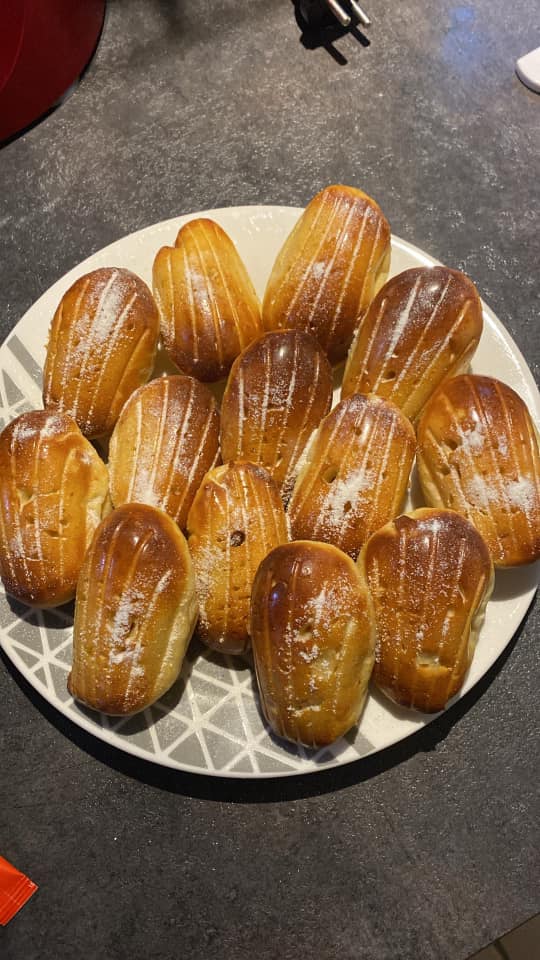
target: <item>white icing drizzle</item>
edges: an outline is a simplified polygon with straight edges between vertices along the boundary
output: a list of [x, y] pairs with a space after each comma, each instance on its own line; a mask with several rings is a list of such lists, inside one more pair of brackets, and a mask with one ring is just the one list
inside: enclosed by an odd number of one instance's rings
[[[404, 307], [398, 315], [386, 353], [387, 357], [392, 357], [398, 343], [407, 327], [413, 306], [417, 297], [421, 279], [422, 277], [418, 276], [410, 293], [407, 301]], [[377, 377], [372, 387], [372, 391], [376, 392], [382, 377], [384, 368], [381, 368]]]
[[[338, 238], [332, 249], [332, 254], [328, 259], [316, 294], [312, 301], [311, 307], [306, 322], [308, 329], [316, 313], [318, 305], [329, 279], [332, 275], [337, 259], [341, 255], [342, 247], [347, 245], [348, 240], [348, 230], [350, 222], [354, 215], [355, 211], [355, 205], [351, 204], [344, 221], [340, 229]], [[332, 336], [339, 317], [338, 308], [333, 311], [332, 321], [328, 337], [328, 342], [331, 343]], [[341, 293], [341, 303], [345, 295], [346, 288], [344, 286]]]
[[[319, 254], [323, 247], [324, 243], [324, 237], [318, 247], [314, 256], [309, 263], [303, 273], [297, 285], [295, 294], [288, 306], [288, 312], [291, 312], [294, 308], [302, 287], [309, 277], [313, 264], [319, 261]], [[315, 233], [318, 222], [323, 213], [324, 206], [321, 202], [318, 206], [309, 231], [304, 231], [304, 242], [296, 257], [296, 262], [301, 262], [304, 251], [312, 237]], [[286, 283], [290, 282], [291, 278], [291, 271], [284, 270], [279, 284], [272, 296], [273, 303], [275, 303]], [[303, 226], [304, 214], [299, 221], [289, 239], [289, 243], [293, 242], [295, 235], [299, 235]]]
[[[191, 230], [189, 236], [189, 242], [193, 247], [198, 261], [199, 271], [190, 264], [190, 269], [186, 281], [198, 295], [194, 297], [194, 302], [198, 300], [198, 317], [197, 330], [202, 319], [207, 326], [212, 326], [213, 340], [219, 365], [223, 363], [224, 352], [223, 333], [220, 317], [220, 309], [215, 288], [208, 275], [203, 252], [198, 242], [196, 230]], [[196, 292], [194, 280], [197, 274], [204, 279]]]
[[[191, 340], [190, 347], [195, 361], [199, 361], [199, 339], [197, 325], [197, 316], [194, 299], [194, 280], [192, 277], [192, 282], [186, 282], [185, 287], [187, 294], [191, 331]], [[190, 276], [190, 268], [185, 245], [182, 245], [182, 252], [184, 275], [186, 278]], [[174, 299], [174, 287], [172, 279], [172, 251], [169, 257], [169, 266], [171, 295]], [[176, 342], [176, 305], [173, 299], [174, 310], [172, 319], [173, 325], [173, 338]]]

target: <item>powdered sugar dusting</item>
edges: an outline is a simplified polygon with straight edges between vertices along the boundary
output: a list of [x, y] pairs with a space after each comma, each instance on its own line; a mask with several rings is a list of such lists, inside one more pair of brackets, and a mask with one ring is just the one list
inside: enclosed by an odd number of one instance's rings
[[282, 487], [283, 500], [287, 503], [292, 494], [293, 488], [298, 477], [308, 462], [310, 457], [310, 452], [312, 444], [318, 432], [318, 428], [315, 428], [309, 436], [296, 462], [293, 455], [290, 462], [289, 470]]
[[343, 596], [338, 584], [325, 583], [317, 595], [310, 599], [307, 609], [309, 615], [313, 620], [315, 626], [324, 625], [327, 620], [329, 615], [333, 619], [337, 614], [343, 601]]
[[42, 438], [49, 438], [66, 433], [67, 423], [64, 415], [51, 413], [47, 418], [43, 426], [40, 431]]
[[316, 660], [319, 655], [320, 651], [317, 644], [313, 644], [311, 648], [298, 651], [298, 656], [308, 663]]
[[342, 524], [348, 512], [354, 508], [355, 504], [362, 493], [373, 488], [375, 480], [373, 472], [368, 470], [362, 470], [345, 479], [336, 478], [332, 484], [330, 491], [324, 502], [320, 516], [319, 525], [323, 528], [329, 527], [333, 529]]
[[[420, 276], [416, 280], [407, 300], [403, 308], [399, 311], [389, 344], [387, 350], [387, 355], [392, 358], [397, 346], [403, 335], [409, 323], [413, 306], [417, 297], [420, 284]], [[379, 385], [382, 374], [382, 369], [373, 387], [374, 393]]]
[[216, 567], [222, 562], [222, 554], [212, 547], [202, 545], [200, 539], [195, 551], [192, 544], [191, 547], [195, 573], [197, 598], [199, 603], [201, 623], [208, 626], [208, 601], [211, 595], [214, 584], [215, 572]]
[[511, 503], [526, 513], [534, 509], [539, 499], [539, 494], [535, 484], [530, 479], [522, 478], [521, 479], [508, 481], [506, 485], [506, 490]]
[[[148, 602], [142, 598], [141, 591], [133, 586], [125, 590], [117, 607], [109, 628], [110, 639], [113, 646], [117, 648], [118, 653], [134, 629], [140, 619], [145, 617], [149, 608]], [[151, 602], [152, 608], [161, 594], [166, 589], [172, 578], [172, 570], [167, 570], [160, 579], [154, 589]], [[132, 647], [131, 653], [135, 652]]]
[[497, 503], [503, 500], [503, 505], [509, 509], [516, 508], [524, 513], [530, 513], [535, 507], [539, 499], [539, 494], [534, 482], [528, 478], [521, 478], [517, 480], [504, 478], [502, 491], [498, 486], [479, 476], [471, 476], [466, 482], [466, 495], [473, 506], [484, 506], [488, 503]]
[[140, 597], [132, 588], [125, 591], [110, 623], [109, 628], [110, 639], [113, 645], [119, 647], [124, 643], [132, 628], [135, 616], [140, 613], [140, 606], [141, 602]]
[[462, 444], [465, 449], [474, 452], [479, 451], [484, 445], [486, 438], [484, 429], [481, 422], [476, 422], [470, 430], [461, 430], [461, 434]]
[[427, 532], [432, 533], [434, 537], [438, 537], [440, 534], [444, 526], [441, 520], [437, 517], [431, 517], [430, 519], [421, 519], [421, 529], [422, 533]]
[[136, 462], [133, 469], [133, 474], [131, 488], [130, 499], [134, 501], [157, 507], [161, 507], [161, 500], [155, 489], [153, 471]]
[[107, 340], [121, 313], [131, 284], [120, 272], [115, 270], [104, 289], [97, 309], [92, 319], [91, 330], [93, 339], [101, 343]]

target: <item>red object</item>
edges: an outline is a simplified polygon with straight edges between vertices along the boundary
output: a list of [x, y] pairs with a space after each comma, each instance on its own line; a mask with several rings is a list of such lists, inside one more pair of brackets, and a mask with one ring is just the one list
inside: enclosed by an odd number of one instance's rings
[[80, 75], [94, 52], [102, 26], [106, 0], [0, 0], [0, 140], [5, 140], [38, 119], [59, 100]]
[[21, 908], [38, 888], [31, 880], [0, 856], [0, 925], [5, 926]]

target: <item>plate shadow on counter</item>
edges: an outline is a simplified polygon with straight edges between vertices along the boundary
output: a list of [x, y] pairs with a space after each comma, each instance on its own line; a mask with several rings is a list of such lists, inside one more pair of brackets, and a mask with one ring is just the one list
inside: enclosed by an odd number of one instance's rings
[[421, 729], [398, 743], [371, 755], [345, 765], [306, 774], [256, 779], [236, 779], [177, 771], [125, 753], [87, 733], [50, 705], [23, 677], [0, 648], [0, 658], [10, 676], [43, 717], [76, 746], [100, 762], [109, 766], [120, 773], [150, 786], [196, 799], [238, 803], [257, 803], [291, 801], [337, 791], [369, 780], [422, 752], [434, 751], [466, 713], [479, 701], [502, 670], [514, 650], [527, 623], [532, 606], [510, 642], [489, 670], [460, 700]]

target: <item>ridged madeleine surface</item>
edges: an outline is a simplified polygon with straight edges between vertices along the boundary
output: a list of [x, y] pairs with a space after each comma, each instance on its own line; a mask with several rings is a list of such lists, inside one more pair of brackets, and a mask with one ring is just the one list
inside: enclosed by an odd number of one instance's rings
[[286, 499], [294, 481], [296, 465], [311, 434], [330, 409], [332, 397], [332, 372], [326, 356], [314, 338], [300, 330], [269, 332], [249, 346], [234, 363], [229, 376], [221, 407], [221, 445], [223, 460], [244, 459], [261, 464], [270, 473]]
[[215, 400], [207, 388], [192, 377], [178, 375], [160, 377], [143, 386], [131, 396], [123, 408], [112, 435], [109, 450], [109, 462], [111, 495], [114, 506], [131, 501], [146, 503], [162, 509], [172, 517], [181, 529], [185, 527], [188, 513], [195, 495], [206, 472], [214, 466], [219, 456], [219, 414]]
[[153, 287], [160, 314], [162, 338], [168, 352], [175, 363], [182, 371], [206, 382], [216, 381], [226, 376], [233, 361], [247, 345], [262, 333], [260, 304], [246, 269], [230, 237], [218, 224], [209, 219], [199, 218], [185, 224], [177, 235], [175, 247], [162, 247], [155, 258], [153, 272]]
[[85, 551], [101, 519], [110, 508], [107, 469], [88, 440], [84, 438], [74, 420], [65, 414], [40, 410], [21, 414], [0, 433], [0, 572], [7, 592], [26, 604], [45, 606], [59, 605], [73, 599]]
[[351, 729], [360, 717], [374, 660], [375, 636], [373, 612], [364, 577], [350, 558], [331, 545], [309, 541], [296, 541], [273, 550], [260, 566], [253, 587], [251, 610], [252, 645], [262, 707], [268, 723], [278, 736], [312, 747], [320, 747], [331, 743]]
[[264, 469], [247, 462], [233, 462], [216, 468], [208, 473], [195, 498], [188, 517], [188, 541], [195, 568], [200, 614], [198, 634], [207, 645], [224, 653], [241, 654], [249, 647], [249, 606], [253, 580], [259, 564], [272, 548], [289, 539], [286, 518], [277, 487]]
[[415, 436], [411, 424], [394, 404], [375, 396], [353, 395], [339, 403], [322, 422], [307, 448], [303, 465], [295, 484], [288, 509], [293, 538], [318, 540], [335, 544], [355, 559], [363, 544], [374, 531], [398, 514], [406, 491], [415, 452]]
[[415, 419], [431, 395], [442, 381], [465, 370], [478, 344], [482, 331], [482, 308], [480, 298], [472, 281], [461, 272], [442, 266], [412, 268], [390, 279], [375, 297], [362, 320], [350, 350], [343, 378], [342, 397], [357, 393], [373, 393], [393, 401], [411, 419]]
[[347, 186], [334, 185], [326, 188], [314, 197], [286, 240], [273, 266], [264, 295], [262, 312], [264, 329], [297, 328], [313, 334], [327, 353], [332, 364], [345, 357], [361, 315], [372, 300], [379, 277], [390, 253], [390, 228], [378, 204], [359, 189]]
[[473, 656], [485, 610], [493, 585], [493, 567], [487, 546], [474, 526], [456, 512], [421, 508], [408, 515], [403, 515], [376, 532], [367, 543], [358, 561], [364, 565], [374, 606], [377, 631], [377, 648], [373, 679], [385, 694], [399, 704], [428, 712], [441, 711], [462, 686]]
[[177, 679], [196, 622], [197, 610], [193, 567], [185, 538], [171, 518], [161, 511], [146, 505], [132, 503], [116, 508], [98, 528], [84, 562], [77, 590], [73, 642], [73, 663], [67, 686], [73, 697], [93, 709], [112, 715], [126, 715], [141, 711], [162, 696]]
[[126, 269], [116, 268], [101, 268], [81, 277], [64, 295], [54, 316], [49, 336], [44, 372], [43, 405], [70, 414], [77, 422], [84, 435], [91, 438], [103, 435], [111, 431], [125, 402], [132, 392], [149, 379], [154, 363], [159, 333], [159, 321], [157, 309], [149, 289], [141, 279]]
[[496, 566], [511, 566], [529, 563], [540, 557], [540, 458], [538, 436], [525, 403], [509, 386], [493, 378], [477, 375], [462, 375], [443, 384], [428, 403], [418, 425], [418, 474], [428, 505], [450, 507], [465, 515], [478, 529], [487, 543]]

